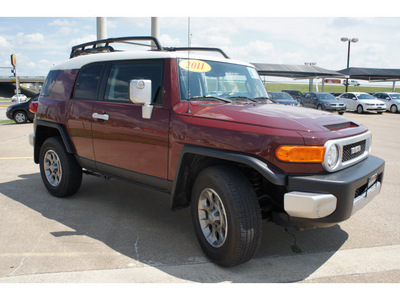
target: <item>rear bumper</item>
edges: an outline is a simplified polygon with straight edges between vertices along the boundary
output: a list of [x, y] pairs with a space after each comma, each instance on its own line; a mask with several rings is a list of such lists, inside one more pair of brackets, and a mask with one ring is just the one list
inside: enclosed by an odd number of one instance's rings
[[329, 227], [347, 219], [373, 199], [381, 191], [385, 162], [381, 159], [370, 155], [369, 157], [353, 166], [334, 173], [318, 175], [304, 176], [289, 176], [287, 188], [288, 190], [284, 197], [284, 207], [290, 218], [292, 224], [296, 227], [304, 229], [319, 227]]

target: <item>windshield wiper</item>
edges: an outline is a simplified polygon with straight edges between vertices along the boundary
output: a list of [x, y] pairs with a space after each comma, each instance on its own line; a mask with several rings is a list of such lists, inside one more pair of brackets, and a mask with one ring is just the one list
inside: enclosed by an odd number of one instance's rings
[[232, 101], [228, 99], [218, 97], [214, 96], [196, 96], [192, 97], [186, 100], [201, 100], [205, 99], [210, 100], [218, 100], [223, 101], [228, 103], [232, 103]]
[[253, 102], [257, 102], [257, 100], [247, 97], [243, 96], [231, 96], [233, 97], [228, 97], [228, 99], [244, 99], [249, 100]]
[[274, 101], [268, 97], [255, 97], [257, 98], [253, 98], [259, 101], [265, 100], [270, 101], [273, 103], [274, 103]]

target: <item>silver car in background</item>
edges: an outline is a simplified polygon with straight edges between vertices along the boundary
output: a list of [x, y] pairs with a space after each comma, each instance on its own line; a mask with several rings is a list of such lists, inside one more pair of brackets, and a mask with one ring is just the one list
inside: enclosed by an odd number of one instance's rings
[[389, 109], [392, 113], [396, 113], [400, 111], [400, 93], [390, 92], [383, 92], [379, 93], [376, 93], [372, 95], [379, 100], [383, 101], [386, 105], [386, 109], [389, 111]]
[[377, 99], [371, 95], [367, 93], [361, 92], [352, 92], [350, 93], [345, 93], [340, 95], [337, 99], [343, 101], [346, 105], [347, 111], [356, 111], [360, 114], [367, 111], [374, 111], [380, 114], [386, 110], [386, 106], [384, 102]]

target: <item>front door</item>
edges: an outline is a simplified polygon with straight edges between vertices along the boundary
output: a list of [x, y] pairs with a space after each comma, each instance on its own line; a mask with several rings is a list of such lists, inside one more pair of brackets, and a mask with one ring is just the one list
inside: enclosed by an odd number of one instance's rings
[[[92, 136], [94, 152], [97, 168], [101, 171], [115, 175], [120, 174], [123, 178], [130, 174], [143, 175], [167, 179], [168, 142], [169, 118], [169, 110], [162, 107], [163, 75], [164, 62], [161, 60], [153, 61], [133, 61], [108, 63], [104, 85], [102, 101], [96, 101], [93, 110]], [[152, 83], [152, 103], [154, 107], [151, 118], [147, 119], [142, 118], [142, 106], [131, 102], [129, 98], [129, 82], [133, 79], [150, 79]]]

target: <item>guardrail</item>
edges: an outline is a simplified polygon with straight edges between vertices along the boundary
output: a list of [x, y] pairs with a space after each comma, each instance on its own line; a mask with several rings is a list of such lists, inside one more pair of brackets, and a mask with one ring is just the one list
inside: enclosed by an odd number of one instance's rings
[[[21, 83], [43, 83], [45, 79], [45, 76], [18, 76], [20, 84]], [[13, 76], [0, 76], [0, 82], [15, 82], [15, 77]]]

